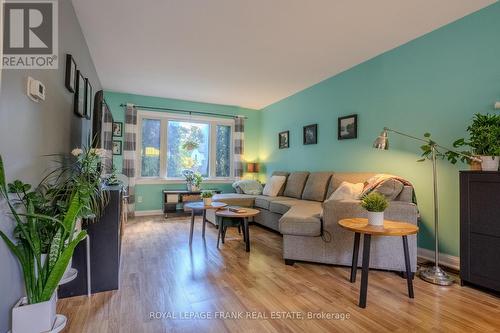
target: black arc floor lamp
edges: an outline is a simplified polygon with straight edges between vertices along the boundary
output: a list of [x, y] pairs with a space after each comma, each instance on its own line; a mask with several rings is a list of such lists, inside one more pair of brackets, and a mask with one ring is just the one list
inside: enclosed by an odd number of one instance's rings
[[435, 238], [435, 260], [434, 266], [427, 267], [421, 270], [419, 275], [423, 280], [437, 285], [448, 286], [453, 283], [453, 278], [447, 274], [444, 270], [440, 268], [439, 263], [439, 216], [438, 195], [437, 190], [438, 186], [437, 181], [437, 166], [436, 162], [437, 148], [445, 150], [474, 161], [482, 161], [478, 158], [466, 155], [446, 147], [444, 147], [429, 139], [419, 138], [385, 127], [384, 127], [383, 131], [376, 139], [373, 144], [374, 149], [389, 150], [388, 131], [399, 135], [419, 141], [424, 142], [430, 146], [431, 150], [431, 157], [433, 173], [433, 188], [434, 210]]

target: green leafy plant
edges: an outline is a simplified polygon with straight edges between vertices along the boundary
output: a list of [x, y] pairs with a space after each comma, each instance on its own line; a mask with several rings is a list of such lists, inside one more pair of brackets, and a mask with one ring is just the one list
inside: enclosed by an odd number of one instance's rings
[[201, 184], [203, 180], [203, 178], [201, 174], [197, 172], [195, 172], [191, 170], [184, 170], [183, 169], [182, 174], [184, 177], [187, 184], [193, 185], [197, 187], [199, 187]]
[[470, 137], [468, 141], [462, 137], [453, 142], [453, 148], [458, 149], [462, 147], [469, 147], [469, 149], [458, 152], [462, 154], [462, 156], [452, 151], [441, 152], [431, 138], [431, 133], [425, 133], [424, 137], [430, 141], [426, 144], [421, 146], [422, 153], [422, 157], [419, 161], [424, 161], [431, 158], [432, 154], [432, 146], [436, 147], [436, 158], [446, 158], [450, 163], [455, 164], [460, 160], [465, 163], [470, 163], [472, 159], [465, 156], [473, 157], [474, 155], [489, 156], [495, 157], [500, 155], [500, 115], [486, 114], [480, 114], [478, 113], [474, 115], [472, 123], [467, 127], [467, 131]]
[[[455, 152], [450, 150], [446, 150], [446, 152], [442, 152], [439, 146], [437, 146], [436, 142], [432, 140], [430, 133], [425, 133], [424, 136], [429, 142], [419, 147], [422, 151], [422, 158], [416, 161], [421, 162], [432, 158], [432, 147], [434, 146], [436, 153], [436, 158], [443, 159], [447, 159], [450, 163], [455, 164], [460, 160], [465, 163], [470, 163], [470, 159], [466, 156], [472, 156], [471, 151], [460, 151], [461, 155], [460, 155]], [[458, 139], [453, 145], [455, 149], [461, 146], [457, 144]]]
[[454, 142], [455, 147], [467, 146], [471, 147], [475, 155], [488, 156], [500, 156], [500, 115], [488, 114], [478, 114], [480, 113], [474, 115], [472, 123], [467, 127], [467, 131], [469, 134], [469, 141], [463, 139], [459, 139]]
[[201, 198], [205, 199], [206, 198], [212, 198], [214, 194], [213, 191], [205, 190], [207, 191], [202, 191], [201, 196]]
[[361, 201], [361, 206], [365, 209], [370, 212], [383, 212], [387, 208], [388, 204], [386, 197], [378, 192], [371, 192], [371, 193], [364, 196]]
[[[72, 156], [71, 160], [61, 155], [54, 155], [59, 157], [57, 161], [60, 165], [56, 168], [43, 179], [39, 187], [45, 188], [45, 194], [49, 196], [54, 208], [59, 207], [54, 203], [59, 203], [60, 209], [65, 210], [68, 208], [72, 195], [77, 189], [80, 193], [80, 202], [82, 206], [80, 215], [87, 221], [94, 221], [101, 215], [102, 211], [109, 201], [109, 191], [103, 190], [100, 175], [100, 167], [101, 157], [104, 152], [100, 149], [89, 148], [75, 149], [71, 152]], [[55, 212], [56, 214], [61, 212]]]
[[[55, 291], [65, 271], [78, 243], [86, 237], [86, 231], [81, 231], [75, 235], [75, 224], [83, 208], [82, 202], [86, 202], [88, 198], [84, 198], [78, 188], [72, 193], [67, 208], [62, 214], [60, 219], [48, 215], [36, 214], [34, 206], [34, 196], [28, 194], [30, 187], [19, 182], [15, 182], [8, 186], [6, 180], [2, 159], [0, 155], [0, 196], [4, 198], [16, 225], [22, 237], [18, 237], [16, 242], [11, 241], [6, 234], [0, 231], [0, 236], [14, 255], [16, 256], [20, 263], [23, 275], [28, 302], [30, 304], [48, 301]], [[46, 221], [52, 221], [56, 227], [56, 231], [50, 243], [47, 259], [42, 261], [42, 240], [38, 225]], [[12, 189], [21, 190], [27, 194], [20, 199], [23, 203], [25, 213], [21, 213], [14, 202], [10, 201], [8, 187]]]

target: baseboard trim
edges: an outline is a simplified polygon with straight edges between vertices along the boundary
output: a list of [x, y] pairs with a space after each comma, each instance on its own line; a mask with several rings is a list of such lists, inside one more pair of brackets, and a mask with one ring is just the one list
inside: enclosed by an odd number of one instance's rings
[[[460, 270], [460, 258], [455, 256], [447, 255], [449, 254], [440, 253], [439, 255], [439, 259], [440, 265], [446, 266], [456, 270]], [[434, 251], [419, 247], [417, 251], [417, 253], [418, 257], [434, 262]]]
[[161, 210], [144, 210], [142, 211], [137, 211], [135, 212], [135, 216], [148, 216], [159, 215], [163, 215], [163, 211]]

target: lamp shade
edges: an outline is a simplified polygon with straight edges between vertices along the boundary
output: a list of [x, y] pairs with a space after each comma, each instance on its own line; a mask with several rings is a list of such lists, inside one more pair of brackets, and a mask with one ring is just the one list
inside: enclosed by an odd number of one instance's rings
[[375, 140], [373, 144], [373, 148], [384, 150], [388, 150], [389, 148], [389, 144], [387, 131], [385, 129]]
[[250, 173], [258, 173], [259, 171], [259, 163], [254, 162], [251, 162], [247, 163], [247, 172]]

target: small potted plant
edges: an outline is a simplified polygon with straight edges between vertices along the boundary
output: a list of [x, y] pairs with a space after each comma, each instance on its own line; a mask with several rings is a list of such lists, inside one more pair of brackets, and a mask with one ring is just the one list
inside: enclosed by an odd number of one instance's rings
[[208, 206], [212, 204], [213, 191], [203, 191], [201, 194], [201, 196], [203, 200], [204, 205]]
[[198, 173], [194, 173], [193, 178], [192, 187], [192, 191], [194, 191], [195, 192], [200, 190], [200, 187], [203, 180], [203, 178], [201, 174], [197, 172]]
[[361, 202], [361, 206], [368, 211], [368, 221], [369, 225], [378, 226], [383, 226], [384, 222], [384, 212], [388, 205], [388, 202], [385, 196], [377, 192], [373, 192], [363, 197]]

